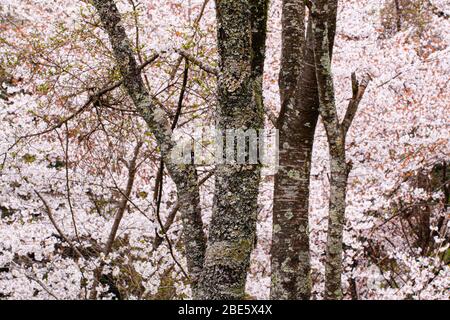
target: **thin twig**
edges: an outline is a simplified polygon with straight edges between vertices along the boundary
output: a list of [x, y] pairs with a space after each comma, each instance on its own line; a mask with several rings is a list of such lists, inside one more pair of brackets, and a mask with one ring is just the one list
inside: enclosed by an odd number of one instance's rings
[[63, 233], [62, 229], [58, 226], [54, 218], [51, 208], [48, 203], [42, 195], [36, 190], [34, 190], [36, 194], [40, 199], [43, 203], [50, 220], [52, 224], [60, 236], [60, 237], [64, 239], [74, 251], [78, 256], [79, 258], [83, 258], [83, 255], [67, 236]]
[[[173, 247], [171, 242], [167, 234], [168, 233], [164, 233], [164, 238], [165, 238], [168, 245], [168, 248], [172, 258], [177, 265], [180, 269], [185, 277], [188, 279], [190, 279], [189, 275], [187, 273], [182, 266], [178, 261], [175, 256], [173, 251]], [[159, 185], [159, 189], [157, 202], [156, 205], [156, 215], [158, 223], [161, 229], [165, 228], [164, 227], [161, 219], [160, 212], [160, 208], [162, 197], [163, 178], [161, 181]], [[161, 159], [161, 169], [163, 166], [163, 162]]]
[[45, 291], [51, 296], [57, 300], [61, 300], [59, 297], [54, 294], [50, 288], [49, 288], [39, 279], [32, 274], [16, 263], [15, 262], [11, 262], [16, 268], [23, 272], [26, 277], [27, 278], [35, 282], [41, 286], [44, 291]]
[[76, 238], [77, 238], [78, 242], [80, 242], [75, 215], [71, 199], [71, 192], [70, 185], [68, 168], [69, 164], [69, 132], [67, 123], [65, 123], [66, 134], [65, 145], [65, 150], [64, 148], [65, 154], [65, 173], [66, 183], [67, 199], [70, 211]]
[[[89, 96], [89, 97], [83, 106], [81, 107], [72, 114], [67, 117], [51, 127], [40, 132], [26, 135], [19, 137], [15, 144], [19, 141], [23, 139], [28, 138], [39, 136], [53, 131], [59, 128], [69, 121], [73, 119], [87, 109], [90, 105], [96, 101], [102, 96], [107, 93], [119, 87], [125, 80], [121, 79]], [[141, 70], [156, 60], [159, 56], [159, 54], [155, 54], [137, 68]]]

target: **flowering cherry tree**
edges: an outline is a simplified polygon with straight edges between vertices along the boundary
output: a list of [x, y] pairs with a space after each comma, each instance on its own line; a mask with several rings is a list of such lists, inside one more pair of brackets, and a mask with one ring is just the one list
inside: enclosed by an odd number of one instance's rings
[[[274, 168], [252, 168], [252, 181], [239, 183], [242, 188], [256, 187], [257, 194], [236, 188], [224, 207], [218, 207], [228, 189], [219, 182], [236, 173], [207, 164], [175, 169], [164, 156], [170, 145], [165, 124], [186, 134], [201, 126], [215, 126], [217, 119], [236, 121], [237, 112], [227, 114], [227, 99], [235, 99], [223, 70], [230, 70], [230, 79], [239, 74], [256, 85], [246, 93], [250, 105], [266, 112], [251, 119], [257, 127], [275, 128], [278, 115], [286, 111], [280, 98], [279, 74], [291, 66], [281, 59], [283, 0], [269, 1], [264, 62], [256, 71], [252, 53], [243, 70], [237, 68], [237, 57], [220, 36], [220, 29], [230, 24], [225, 7], [218, 9], [213, 0], [128, 0], [104, 1], [0, 0], [0, 200], [0, 299], [187, 299], [195, 297], [198, 280], [200, 284], [200, 298], [223, 294], [207, 292], [208, 279], [214, 276], [218, 243], [229, 249], [236, 239], [244, 240], [245, 249], [228, 250], [239, 263], [230, 274], [239, 279], [238, 298], [269, 299], [274, 265], [272, 245], [274, 198]], [[345, 186], [345, 219], [342, 226], [341, 287], [343, 299], [447, 299], [450, 282], [449, 215], [449, 145], [450, 5], [444, 0], [384, 1], [347, 0], [338, 2], [336, 32], [331, 63], [334, 85], [336, 118], [343, 121], [352, 96], [351, 73], [370, 75], [371, 80], [349, 126], [344, 147], [348, 177]], [[325, 290], [330, 187], [333, 183], [325, 119], [318, 117], [311, 154], [310, 180], [296, 196], [309, 192], [308, 198], [288, 200], [308, 205], [301, 212], [310, 219], [307, 237], [309, 275], [298, 274], [311, 283], [307, 293], [313, 299], [329, 298]], [[127, 56], [119, 56], [107, 25], [101, 7], [105, 3], [115, 3], [128, 44]], [[254, 235], [239, 229], [222, 229], [219, 217], [245, 217], [250, 210], [254, 216]], [[129, 57], [135, 59], [134, 72], [141, 79], [137, 92], [126, 67]], [[241, 18], [245, 20], [245, 11], [259, 1], [239, 1], [244, 6]], [[305, 4], [305, 24], [302, 33], [308, 29], [309, 10]], [[144, 114], [148, 103], [152, 105], [152, 115]], [[246, 50], [255, 50], [249, 37]], [[245, 211], [239, 201], [250, 204]], [[217, 288], [225, 283], [218, 278]], [[245, 76], [247, 66], [253, 73]], [[144, 91], [143, 108], [139, 106]], [[247, 31], [255, 32], [250, 24]]]

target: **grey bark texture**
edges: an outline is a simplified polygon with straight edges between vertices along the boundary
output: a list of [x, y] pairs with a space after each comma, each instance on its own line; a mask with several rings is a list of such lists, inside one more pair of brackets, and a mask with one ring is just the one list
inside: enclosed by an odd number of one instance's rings
[[197, 290], [198, 277], [203, 265], [206, 242], [201, 215], [200, 201], [196, 170], [193, 165], [176, 165], [171, 160], [170, 153], [175, 143], [172, 139], [172, 130], [167, 116], [162, 116], [163, 110], [153, 105], [151, 97], [144, 85], [131, 45], [121, 21], [121, 16], [113, 0], [93, 0], [93, 4], [97, 10], [104, 28], [108, 35], [116, 62], [120, 70], [124, 85], [138, 112], [142, 117], [155, 137], [170, 176], [176, 185], [183, 225], [183, 236], [189, 274], [192, 282], [193, 292]]
[[325, 127], [329, 148], [331, 177], [330, 182], [330, 189], [329, 212], [327, 241], [325, 275], [325, 299], [342, 299], [341, 281], [342, 269], [343, 233], [345, 222], [346, 192], [348, 173], [349, 169], [346, 162], [345, 147], [345, 138], [370, 78], [366, 76], [359, 84], [356, 79], [356, 75], [352, 73], [352, 98], [349, 103], [344, 119], [340, 123], [336, 109], [333, 79], [331, 68], [329, 33], [335, 33], [337, 4], [335, 1], [317, 0], [312, 5], [312, 9], [314, 44], [314, 53], [316, 68], [316, 74], [320, 103], [319, 111]]
[[[309, 238], [309, 220], [308, 216], [309, 208], [309, 192], [311, 160], [315, 130], [319, 115], [319, 103], [314, 56], [312, 25], [311, 17], [309, 18], [305, 38], [304, 21], [304, 1], [290, 1], [283, 1], [282, 31], [283, 30], [280, 78], [281, 111], [278, 120], [280, 154], [279, 163], [280, 167], [275, 177], [271, 261], [272, 274], [271, 299], [309, 299], [311, 292]], [[330, 32], [328, 38], [330, 45], [330, 59], [334, 42], [334, 32]]]
[[[201, 276], [199, 294], [194, 298], [203, 299], [243, 299], [245, 292], [245, 283], [250, 260], [250, 255], [254, 246], [256, 231], [257, 205], [261, 169], [259, 164], [229, 164], [225, 163], [216, 165], [215, 178], [215, 192], [212, 216], [203, 270]], [[262, 129], [264, 124], [264, 110], [262, 100], [262, 77], [265, 47], [265, 40], [267, 13], [267, 0], [262, 0], [216, 0], [217, 33], [219, 60], [217, 125], [220, 130], [235, 129]]]
[[[304, 288], [300, 290], [297, 283], [300, 278], [305, 279], [309, 277], [309, 234], [307, 216], [308, 211], [307, 201], [303, 195], [309, 184], [309, 180], [303, 173], [308, 170], [305, 166], [305, 151], [302, 147], [308, 138], [302, 138], [299, 128], [301, 124], [301, 115], [296, 102], [296, 89], [301, 71], [305, 42], [305, 7], [302, 0], [282, 0], [282, 37], [281, 60], [279, 79], [281, 109], [277, 124], [279, 131], [279, 168], [275, 178], [274, 190], [273, 223], [271, 257], [271, 299], [291, 299], [308, 298], [310, 290], [308, 282], [303, 284]], [[312, 139], [306, 145], [307, 150], [312, 143]]]

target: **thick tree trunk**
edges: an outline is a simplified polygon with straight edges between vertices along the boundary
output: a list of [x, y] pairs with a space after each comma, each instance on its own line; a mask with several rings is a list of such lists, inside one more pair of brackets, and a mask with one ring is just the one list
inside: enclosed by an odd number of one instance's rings
[[[199, 299], [242, 299], [245, 292], [245, 282], [251, 254], [254, 245], [256, 229], [257, 205], [260, 177], [260, 164], [231, 164], [225, 163], [216, 165], [215, 194], [213, 212], [203, 270], [201, 275]], [[224, 131], [228, 129], [263, 129], [264, 113], [261, 92], [261, 79], [265, 37], [256, 30], [252, 30], [252, 26], [263, 26], [262, 32], [265, 33], [265, 20], [251, 21], [250, 16], [256, 17], [255, 12], [263, 12], [266, 16], [267, 1], [229, 0], [216, 1], [219, 59], [218, 95], [219, 99], [218, 118], [218, 129]]]
[[[295, 37], [290, 37], [292, 26], [292, 15], [304, 15], [303, 9], [303, 1], [298, 1], [295, 6], [288, 0], [283, 8], [282, 28], [284, 32], [289, 34], [283, 37], [282, 52], [282, 66], [280, 72], [280, 91], [282, 106], [278, 122], [280, 148], [279, 171], [275, 177], [273, 219], [272, 250], [272, 276], [271, 299], [309, 299], [311, 292], [309, 238], [309, 217], [308, 219], [311, 159], [315, 129], [319, 114], [319, 100], [316, 77], [313, 46], [312, 22], [310, 17], [305, 40], [303, 25], [296, 23]], [[335, 24], [331, 24], [331, 31], [328, 38], [330, 45], [330, 58], [334, 41]], [[305, 42], [303, 55], [299, 55], [298, 46]], [[337, 10], [334, 1], [330, 6]], [[300, 66], [300, 73], [293, 65]], [[293, 102], [288, 101], [293, 95]]]
[[174, 145], [172, 138], [172, 132], [170, 124], [162, 109], [154, 106], [150, 96], [145, 88], [131, 45], [121, 21], [120, 14], [113, 0], [94, 0], [93, 3], [97, 10], [103, 25], [109, 36], [115, 59], [124, 80], [124, 85], [136, 108], [145, 121], [156, 138], [158, 145], [161, 150], [161, 155], [167, 167], [170, 176], [177, 186], [178, 199], [182, 216], [184, 241], [189, 274], [191, 278], [194, 291], [198, 280], [198, 276], [203, 266], [206, 241], [202, 224], [199, 192], [195, 167], [191, 165], [178, 166], [171, 161], [170, 153]]
[[[309, 234], [307, 217], [308, 211], [307, 201], [302, 194], [308, 189], [309, 181], [303, 173], [308, 170], [305, 159], [312, 143], [312, 138], [303, 150], [304, 143], [309, 137], [303, 137], [299, 130], [302, 126], [302, 120], [296, 101], [296, 90], [301, 70], [305, 40], [305, 29], [304, 25], [305, 9], [303, 0], [284, 0], [282, 4], [282, 51], [279, 81], [281, 104], [281, 109], [277, 125], [279, 132], [279, 168], [275, 176], [274, 189], [273, 222], [271, 257], [271, 299], [291, 299], [308, 298], [310, 290], [309, 277]], [[297, 287], [297, 279], [305, 279], [301, 291]]]

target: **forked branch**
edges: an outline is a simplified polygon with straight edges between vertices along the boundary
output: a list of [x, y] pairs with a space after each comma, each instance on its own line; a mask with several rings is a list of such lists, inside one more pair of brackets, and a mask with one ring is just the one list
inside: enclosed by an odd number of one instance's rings
[[349, 102], [346, 113], [342, 122], [341, 125], [344, 135], [346, 135], [352, 123], [358, 109], [360, 103], [368, 86], [369, 82], [373, 79], [367, 72], [359, 82], [354, 71], [351, 76], [352, 86], [352, 97]]

